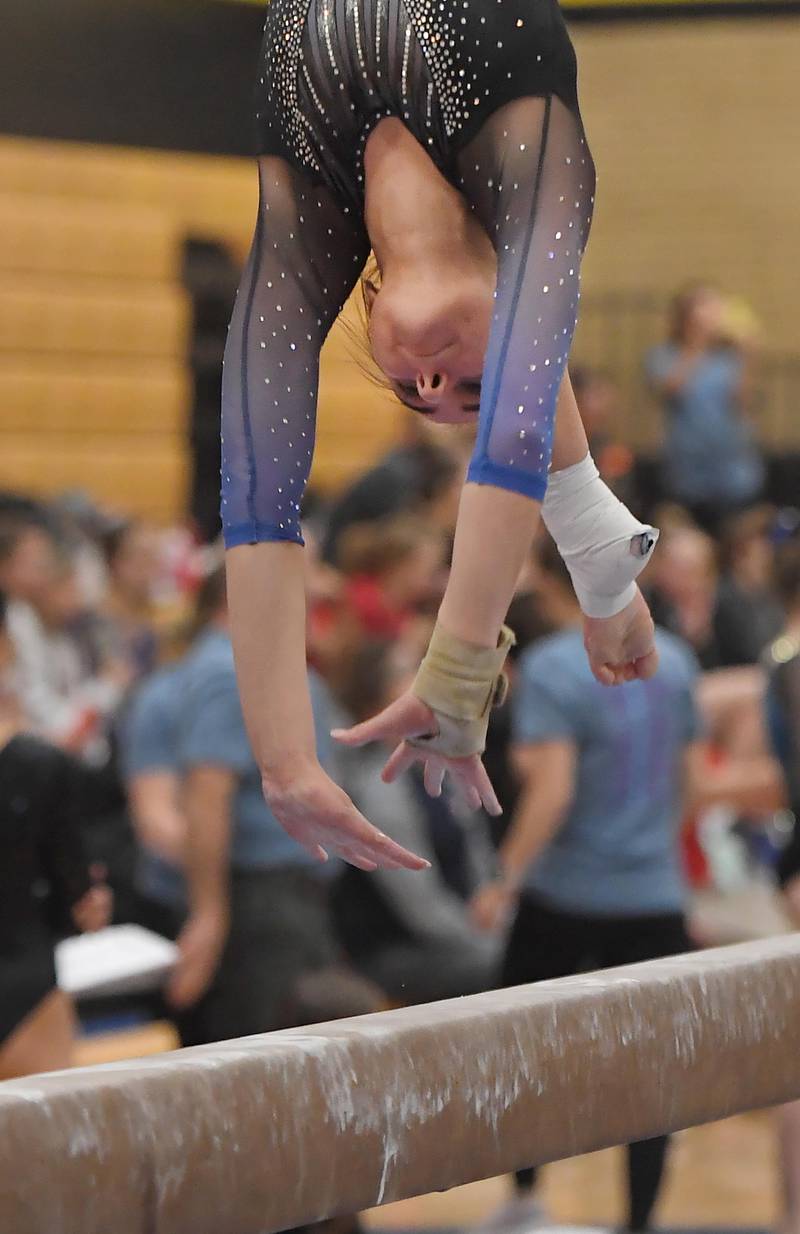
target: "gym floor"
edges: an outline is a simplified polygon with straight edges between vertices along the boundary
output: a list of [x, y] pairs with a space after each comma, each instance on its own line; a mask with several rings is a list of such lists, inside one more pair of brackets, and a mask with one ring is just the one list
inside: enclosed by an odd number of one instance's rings
[[[774, 1229], [779, 1219], [780, 1202], [774, 1118], [769, 1112], [758, 1112], [683, 1132], [674, 1138], [667, 1179], [655, 1218], [657, 1228]], [[549, 1217], [557, 1224], [617, 1226], [623, 1214], [624, 1159], [621, 1150], [608, 1150], [546, 1167], [538, 1195]], [[501, 1207], [511, 1194], [507, 1180], [489, 1180], [442, 1194], [420, 1197], [375, 1210], [366, 1217], [370, 1227], [391, 1230], [462, 1228], [479, 1224]]]

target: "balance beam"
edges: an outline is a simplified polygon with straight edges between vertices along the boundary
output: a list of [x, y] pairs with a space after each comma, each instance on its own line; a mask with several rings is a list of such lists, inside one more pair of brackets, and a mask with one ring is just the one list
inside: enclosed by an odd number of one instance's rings
[[800, 936], [790, 936], [578, 977], [147, 1058], [0, 1084], [0, 1230], [5, 1234], [262, 1234], [637, 1139], [645, 1138], [800, 1097]]

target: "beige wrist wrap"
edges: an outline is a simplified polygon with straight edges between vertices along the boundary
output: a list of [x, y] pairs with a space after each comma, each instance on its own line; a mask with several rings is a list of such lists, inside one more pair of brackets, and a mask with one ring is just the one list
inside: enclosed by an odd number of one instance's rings
[[428, 650], [418, 672], [412, 691], [434, 711], [438, 729], [437, 734], [413, 738], [409, 743], [451, 757], [466, 757], [484, 751], [491, 708], [502, 704], [506, 696], [508, 684], [503, 668], [509, 650], [516, 642], [513, 632], [505, 625], [501, 630], [497, 647], [493, 649], [477, 647], [449, 633], [437, 623]]

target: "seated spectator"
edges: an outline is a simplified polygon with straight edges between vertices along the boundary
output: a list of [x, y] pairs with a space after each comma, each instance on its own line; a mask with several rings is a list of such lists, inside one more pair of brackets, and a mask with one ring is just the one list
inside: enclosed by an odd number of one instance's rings
[[[340, 957], [329, 914], [329, 885], [334, 866], [321, 866], [279, 827], [263, 798], [260, 771], [250, 749], [239, 701], [227, 617], [222, 567], [205, 585], [206, 623], [172, 678], [163, 678], [155, 694], [146, 687], [133, 708], [126, 761], [133, 784], [134, 811], [147, 843], [151, 860], [146, 889], [157, 902], [161, 927], [178, 936], [180, 959], [167, 992], [183, 1044], [200, 1044], [279, 1028], [293, 984], [303, 973], [328, 967]], [[329, 725], [321, 683], [311, 678], [319, 750], [326, 750]], [[165, 748], [154, 752], [147, 726], [155, 715]], [[184, 844], [185, 885], [177, 886], [175, 878]], [[174, 791], [177, 781], [181, 786], [177, 817]]]
[[733, 517], [724, 527], [720, 549], [722, 571], [718, 590], [714, 624], [721, 666], [728, 667], [756, 664], [767, 646], [777, 637], [784, 621], [783, 610], [774, 585], [774, 546], [771, 535], [776, 513], [771, 507], [759, 507]]
[[666, 497], [688, 507], [698, 525], [714, 533], [724, 518], [759, 499], [764, 481], [764, 465], [746, 417], [752, 393], [753, 337], [726, 322], [726, 302], [713, 287], [693, 284], [678, 294], [673, 302], [670, 338], [650, 351], [646, 359], [646, 371], [651, 387], [664, 405], [666, 430], [663, 458], [663, 480]]
[[[533, 645], [522, 657], [513, 701], [514, 759], [522, 786], [515, 813], [499, 853], [502, 877], [481, 889], [473, 904], [475, 919], [490, 930], [515, 913], [500, 980], [505, 987], [680, 953], [692, 947], [684, 918], [686, 894], [678, 847], [684, 777], [698, 762], [698, 721], [694, 698], [697, 664], [686, 645], [662, 630], [655, 635], [661, 664], [653, 680], [629, 682], [610, 691], [595, 682], [583, 653], [581, 615], [566, 567], [549, 539], [540, 548], [539, 600], [558, 632]], [[629, 1146], [629, 1230], [646, 1230], [658, 1194], [668, 1141], [662, 1137]], [[533, 1170], [518, 1175], [519, 1190], [528, 1193], [536, 1180]]]
[[0, 1080], [70, 1066], [76, 1024], [70, 1000], [56, 988], [54, 946], [60, 933], [103, 928], [111, 914], [109, 890], [96, 883], [83, 845], [81, 780], [78, 768], [65, 753], [25, 733], [26, 719], [22, 705], [12, 686], [15, 650], [6, 625], [6, 599], [0, 591], [0, 901]]
[[51, 582], [55, 556], [61, 547], [56, 528], [44, 507], [33, 501], [7, 494], [0, 494], [0, 588], [5, 594], [9, 603], [16, 601], [35, 603], [42, 597]]
[[644, 589], [656, 624], [678, 636], [691, 646], [703, 669], [720, 668], [721, 656], [715, 624], [718, 573], [714, 541], [705, 533], [688, 525], [663, 532], [659, 546], [646, 575]]
[[[387, 752], [377, 745], [360, 749], [337, 750], [337, 778], [361, 811], [376, 825], [431, 862], [431, 869], [417, 873], [383, 870], [368, 874], [346, 866], [335, 887], [334, 902], [339, 932], [351, 962], [398, 1003], [420, 1003], [477, 992], [492, 986], [499, 945], [476, 929], [469, 917], [468, 901], [493, 861], [484, 816], [460, 812], [449, 797], [430, 798], [425, 791], [419, 767], [387, 785], [380, 779]], [[402, 694], [414, 667], [398, 646], [365, 643], [339, 687], [347, 724], [367, 718]]]
[[73, 628], [84, 612], [84, 604], [72, 558], [68, 549], [52, 543], [47, 569], [43, 572], [27, 603], [20, 598], [9, 605], [8, 628], [16, 650], [21, 694], [30, 722], [38, 733], [66, 749], [101, 762], [107, 755], [105, 736], [107, 723], [123, 696], [130, 682], [130, 671], [122, 662], [109, 660], [96, 672]]
[[764, 673], [760, 666], [750, 664], [736, 667], [724, 667], [717, 603], [718, 576], [715, 545], [709, 536], [695, 528], [674, 523], [662, 536], [658, 551], [647, 573], [645, 590], [655, 622], [684, 640], [692, 648], [704, 672], [698, 684], [698, 696], [708, 738], [726, 764], [726, 774], [733, 775], [737, 769], [752, 780], [754, 800], [764, 800], [770, 809], [775, 799], [776, 781], [774, 764], [767, 751], [763, 715]]
[[107, 571], [107, 590], [100, 609], [104, 635], [109, 655], [128, 664], [134, 679], [144, 676], [155, 668], [158, 655], [158, 643], [154, 626], [153, 597], [157, 571], [156, 544], [154, 532], [142, 523], [133, 520], [121, 522], [106, 530], [101, 540]]

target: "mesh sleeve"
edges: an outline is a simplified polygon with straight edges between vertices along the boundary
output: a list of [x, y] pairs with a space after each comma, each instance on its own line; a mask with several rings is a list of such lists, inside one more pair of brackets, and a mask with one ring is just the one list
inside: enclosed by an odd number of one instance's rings
[[281, 159], [265, 157], [259, 161], [260, 202], [254, 238], [233, 313], [224, 360], [222, 406], [222, 521], [226, 546], [269, 540], [302, 541], [299, 514], [314, 447], [320, 349], [326, 336], [353, 287], [369, 252], [362, 223], [336, 202], [326, 189], [310, 186]]
[[546, 490], [556, 402], [574, 332], [578, 310], [580, 264], [590, 230], [594, 199], [595, 169], [578, 116], [554, 96], [522, 98], [496, 111], [460, 158], [461, 185], [492, 239], [499, 259], [493, 320], [484, 368], [478, 438], [468, 475], [470, 481], [504, 488], [541, 500]]

